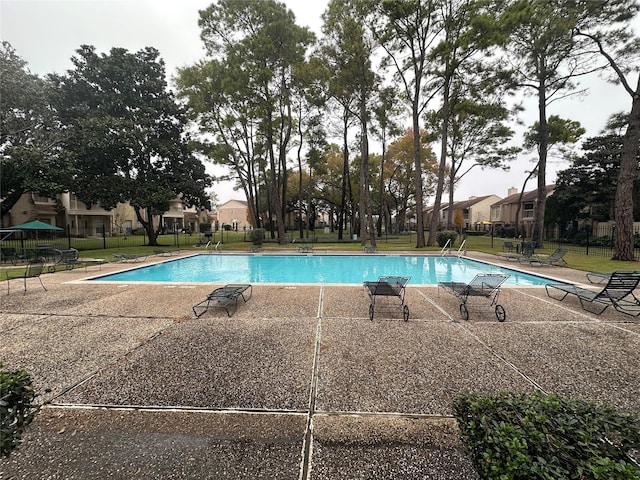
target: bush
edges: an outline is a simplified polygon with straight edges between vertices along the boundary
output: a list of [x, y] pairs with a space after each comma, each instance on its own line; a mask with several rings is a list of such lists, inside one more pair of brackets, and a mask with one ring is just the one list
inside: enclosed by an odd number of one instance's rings
[[254, 229], [249, 232], [249, 239], [252, 243], [254, 245], [261, 246], [263, 243], [264, 237], [264, 233], [265, 233], [264, 229], [258, 228]]
[[23, 370], [9, 372], [2, 369], [2, 365], [0, 362], [0, 456], [8, 456], [19, 445], [23, 431], [33, 419], [35, 410], [32, 404], [35, 394], [29, 373]]
[[450, 241], [449, 247], [453, 246], [458, 235], [457, 232], [453, 231], [445, 230], [437, 232], [436, 237], [437, 242], [440, 247], [444, 247], [449, 239]]
[[614, 479], [640, 480], [640, 469], [630, 461], [629, 453], [640, 448], [640, 418], [631, 414], [621, 414], [606, 406], [597, 406], [581, 400], [564, 400], [554, 395], [545, 395], [539, 392], [529, 395], [502, 392], [491, 398], [469, 393], [460, 395], [454, 400], [453, 411], [459, 425], [462, 436], [477, 472], [482, 479], [590, 479], [597, 480]]

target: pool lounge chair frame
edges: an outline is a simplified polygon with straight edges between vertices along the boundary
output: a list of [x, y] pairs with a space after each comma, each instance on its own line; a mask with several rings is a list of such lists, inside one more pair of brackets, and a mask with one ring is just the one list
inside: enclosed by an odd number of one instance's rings
[[529, 258], [529, 262], [533, 267], [533, 264], [545, 265], [566, 266], [567, 264], [563, 257], [568, 253], [567, 249], [558, 248], [548, 256], [544, 257], [535, 255]]
[[135, 263], [146, 260], [147, 256], [145, 255], [128, 254], [117, 253], [112, 254], [116, 262], [120, 262], [125, 263], [130, 262]]
[[[568, 295], [575, 295], [579, 301], [582, 309], [591, 313], [598, 315], [602, 314], [607, 308], [613, 306], [615, 310], [627, 315], [634, 316], [640, 316], [640, 300], [633, 293], [640, 282], [640, 271], [616, 271], [611, 274], [602, 290], [596, 291], [570, 284], [547, 284], [545, 288], [548, 296], [556, 300], [563, 301]], [[557, 297], [555, 291], [560, 292]]]
[[[369, 316], [370, 320], [373, 320], [376, 309], [379, 311], [394, 311], [399, 307], [402, 313], [404, 321], [408, 321], [409, 317], [409, 308], [405, 303], [406, 286], [412, 277], [394, 276], [380, 276], [377, 281], [366, 281], [363, 285], [370, 299]], [[385, 297], [385, 301], [380, 301]]]
[[41, 257], [37, 257], [29, 261], [24, 271], [17, 273], [13, 273], [9, 271], [6, 272], [7, 294], [8, 296], [10, 293], [10, 286], [11, 280], [22, 279], [24, 284], [24, 294], [26, 294], [27, 288], [27, 279], [32, 278], [37, 278], [45, 291], [47, 290], [41, 279], [41, 274], [44, 272], [46, 260]]
[[82, 262], [79, 261], [79, 253], [77, 249], [72, 248], [70, 249], [54, 249], [55, 255], [54, 253], [55, 262], [47, 268], [49, 273], [55, 273], [57, 265], [63, 266], [67, 270], [72, 270], [75, 265], [82, 265]]
[[210, 308], [223, 308], [230, 318], [237, 310], [238, 298], [242, 298], [245, 303], [252, 297], [252, 284], [228, 284], [214, 290], [202, 301], [192, 307], [195, 316], [198, 318], [204, 314]]
[[505, 260], [512, 260], [520, 262], [532, 260], [531, 259], [534, 255], [534, 244], [531, 242], [522, 243], [519, 253], [507, 253], [503, 252], [497, 253], [497, 256]]
[[511, 276], [507, 274], [477, 274], [468, 284], [461, 282], [442, 282], [438, 284], [438, 288], [441, 288], [450, 293], [460, 300], [460, 313], [463, 320], [468, 320], [469, 316], [469, 310], [472, 308], [493, 308], [495, 314], [498, 321], [503, 322], [506, 320], [506, 312], [503, 306], [498, 303], [502, 284]]

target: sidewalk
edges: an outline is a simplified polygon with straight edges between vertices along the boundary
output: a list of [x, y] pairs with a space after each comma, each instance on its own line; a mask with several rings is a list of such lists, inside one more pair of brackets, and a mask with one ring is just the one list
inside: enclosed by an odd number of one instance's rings
[[[581, 311], [575, 303], [550, 301], [541, 288], [504, 288], [501, 297], [508, 321], [499, 324], [491, 310], [472, 312], [469, 322], [460, 321], [457, 300], [433, 287], [408, 287], [406, 302], [412, 311], [409, 323], [400, 317], [368, 319], [369, 298], [359, 286], [311, 286], [289, 287], [254, 285], [253, 297], [230, 318], [215, 309], [195, 320], [190, 308], [212, 290], [213, 285], [96, 285], [67, 283], [94, 273], [82, 270], [44, 275], [48, 293], [33, 284], [25, 296], [20, 293], [2, 297], [0, 316], [0, 357], [7, 368], [25, 368], [32, 373], [42, 401], [47, 403], [29, 429], [22, 446], [8, 459], [0, 459], [0, 479], [44, 478], [85, 479], [99, 478], [324, 479], [476, 479], [451, 415], [451, 402], [460, 391], [539, 390], [582, 398], [640, 411], [637, 377], [640, 366], [640, 321], [613, 312], [597, 317]], [[528, 270], [584, 282], [584, 275], [567, 269], [545, 267]]]

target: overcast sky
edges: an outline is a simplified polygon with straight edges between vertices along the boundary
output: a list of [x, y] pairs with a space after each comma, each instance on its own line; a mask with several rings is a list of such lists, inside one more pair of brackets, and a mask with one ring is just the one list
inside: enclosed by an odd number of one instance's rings
[[[190, 65], [204, 56], [198, 25], [198, 11], [207, 7], [211, 0], [0, 0], [0, 33], [2, 40], [10, 42], [17, 52], [29, 65], [31, 72], [40, 75], [56, 72], [63, 73], [72, 67], [70, 59], [81, 44], [93, 45], [101, 53], [106, 53], [113, 47], [122, 47], [134, 52], [148, 45], [158, 49], [167, 67], [167, 74], [172, 77], [178, 67]], [[585, 137], [599, 134], [610, 114], [620, 111], [630, 111], [632, 98], [619, 86], [610, 84], [592, 75], [588, 81], [589, 93], [581, 98], [567, 99], [551, 104], [547, 114], [579, 121], [587, 130]], [[529, 155], [519, 158], [512, 166], [510, 172], [475, 169], [462, 180], [456, 191], [455, 200], [463, 200], [471, 196], [497, 195], [504, 198], [509, 187], [521, 188], [527, 172], [534, 166]], [[327, 4], [327, 0], [285, 0], [286, 5], [294, 12], [298, 25], [311, 27], [318, 34], [321, 24], [321, 15]], [[243, 199], [242, 192], [233, 192], [229, 185], [214, 188], [221, 202], [234, 198]], [[536, 105], [532, 99], [525, 103], [527, 111], [520, 116], [525, 125], [530, 126], [537, 116]], [[546, 183], [554, 183], [556, 170], [567, 168], [567, 163], [551, 162], [548, 167]], [[636, 18], [634, 25], [636, 32], [640, 32], [640, 18]], [[535, 189], [535, 179], [527, 184], [526, 190]], [[637, 85], [637, 73], [630, 83]]]

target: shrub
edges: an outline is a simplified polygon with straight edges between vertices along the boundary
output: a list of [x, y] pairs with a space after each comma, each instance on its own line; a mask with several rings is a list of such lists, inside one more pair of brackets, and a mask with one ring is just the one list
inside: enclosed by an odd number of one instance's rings
[[23, 370], [19, 370], [11, 372], [3, 370], [0, 362], [0, 456], [8, 456], [19, 445], [23, 431], [33, 419], [36, 412], [32, 404], [36, 394], [32, 386], [30, 374]]
[[539, 392], [529, 395], [502, 392], [490, 398], [474, 394], [461, 394], [453, 402], [454, 415], [458, 422], [462, 436], [477, 472], [482, 479], [590, 479], [597, 480], [614, 479], [640, 480], [640, 469], [629, 459], [629, 453], [640, 448], [640, 418], [632, 414], [620, 414], [610, 407], [594, 405], [582, 400], [565, 400], [553, 395], [545, 395]]
[[252, 243], [253, 245], [257, 245], [259, 246], [263, 244], [264, 236], [264, 229], [258, 228], [254, 229], [249, 232], [249, 239]]
[[458, 235], [457, 232], [447, 230], [443, 230], [436, 233], [436, 240], [439, 246], [444, 247], [449, 239], [450, 241], [449, 246], [453, 246]]

